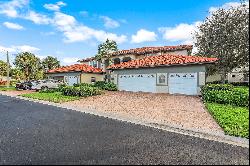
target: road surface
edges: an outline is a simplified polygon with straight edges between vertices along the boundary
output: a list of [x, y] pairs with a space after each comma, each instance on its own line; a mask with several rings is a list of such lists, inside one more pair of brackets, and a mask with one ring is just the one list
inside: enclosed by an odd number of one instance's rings
[[22, 100], [0, 95], [0, 164], [176, 164], [249, 164], [249, 154], [248, 149], [227, 144], [164, 131], [148, 127], [127, 123], [105, 118], [74, 111]]

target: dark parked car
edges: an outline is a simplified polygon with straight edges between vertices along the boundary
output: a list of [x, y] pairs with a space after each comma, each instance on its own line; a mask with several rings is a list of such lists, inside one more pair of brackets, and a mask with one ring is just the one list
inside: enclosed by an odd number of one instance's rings
[[23, 90], [32, 90], [34, 86], [39, 82], [35, 81], [25, 81], [27, 82], [22, 82], [16, 83], [16, 89]]

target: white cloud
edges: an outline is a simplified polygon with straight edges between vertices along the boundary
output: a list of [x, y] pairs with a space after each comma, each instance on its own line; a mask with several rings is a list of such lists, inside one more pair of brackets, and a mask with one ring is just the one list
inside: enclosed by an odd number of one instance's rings
[[122, 35], [118, 36], [117, 34], [106, 32], [102, 30], [98, 30], [91, 28], [79, 23], [74, 17], [60, 12], [56, 12], [55, 14], [54, 21], [54, 25], [59, 31], [63, 32], [65, 38], [64, 41], [70, 43], [74, 42], [85, 41], [93, 38], [97, 40], [102, 42], [106, 40], [108, 38], [112, 40], [114, 40], [118, 43], [122, 43], [126, 41], [127, 39], [128, 38], [124, 35]]
[[38, 13], [29, 9], [29, 0], [11, 0], [13, 1], [5, 2], [0, 2], [0, 14], [3, 14], [9, 17], [15, 18], [19, 18], [29, 20], [35, 23], [36, 24], [47, 24], [51, 23], [51, 19], [47, 16], [43, 14]]
[[202, 22], [198, 21], [196, 23], [190, 24], [182, 23], [174, 27], [163, 27], [159, 28], [159, 31], [163, 34], [163, 38], [168, 41], [173, 41], [171, 42], [179, 41], [183, 43], [181, 44], [191, 44], [193, 40], [193, 34], [197, 28], [197, 26]]
[[[7, 13], [2, 11], [4, 8], [13, 10], [17, 13], [12, 15], [14, 17], [29, 20], [35, 23], [36, 24], [42, 24], [47, 25], [49, 24], [53, 26], [58, 30], [63, 33], [65, 43], [66, 42], [75, 42], [84, 41], [92, 39], [103, 42], [104, 41], [108, 38], [112, 40], [114, 40], [118, 43], [122, 43], [126, 41], [127, 41], [127, 36], [123, 35], [119, 35], [112, 33], [107, 32], [103, 30], [99, 30], [92, 28], [89, 27], [78, 22], [73, 16], [65, 14], [61, 12], [57, 11], [58, 10], [54, 8], [52, 8], [56, 10], [54, 13], [54, 17], [50, 17], [46, 15], [39, 13], [36, 12], [29, 9], [29, 0], [13, 0], [9, 2], [0, 3], [0, 13], [7, 15]], [[60, 1], [56, 3], [59, 6], [63, 6], [67, 5], [64, 2]]]
[[80, 58], [74, 57], [66, 57], [62, 59], [62, 63], [67, 64], [65, 65], [72, 64], [76, 64], [79, 59], [80, 61]]
[[13, 48], [18, 52], [35, 52], [40, 50], [41, 49], [32, 46], [26, 45], [23, 45], [19, 46], [15, 46], [11, 47]]
[[104, 16], [100, 16], [101, 20], [102, 18], [104, 22], [104, 26], [107, 28], [116, 28], [120, 26], [119, 22], [114, 20], [114, 19], [109, 18], [111, 17]]
[[68, 5], [67, 4], [61, 1], [60, 1], [55, 4], [45, 4], [44, 7], [45, 8], [49, 10], [55, 11], [59, 11], [61, 7]]
[[3, 14], [9, 17], [15, 18], [19, 16], [19, 9], [20, 9], [24, 7], [29, 4], [29, 0], [11, 0], [13, 1], [5, 2], [0, 2], [0, 14]]
[[12, 52], [16, 52], [16, 50], [14, 48], [10, 47], [5, 47], [0, 45], [0, 52], [3, 52], [8, 51], [14, 53]]
[[40, 50], [41, 49], [31, 46], [27, 45], [13, 46], [9, 47], [5, 47], [0, 45], [0, 50], [8, 51], [12, 53], [27, 52], [35, 52]]
[[33, 22], [36, 24], [49, 24], [53, 21], [45, 15], [34, 12], [36, 11], [31, 11], [25, 16], [24, 17], [24, 18]]
[[9, 22], [4, 22], [3, 25], [8, 28], [11, 29], [19, 30], [23, 30], [24, 28], [24, 27], [18, 24]]
[[140, 29], [135, 35], [132, 35], [132, 39], [131, 42], [134, 43], [139, 43], [152, 41], [156, 41], [157, 35], [156, 36], [155, 32], [152, 32], [144, 29]]
[[[241, 5], [241, 3], [239, 2], [229, 2], [224, 4], [220, 7], [211, 7], [209, 8], [209, 12], [212, 13], [220, 8], [226, 9], [227, 10], [231, 8], [232, 7], [237, 7]], [[249, 5], [249, 2], [246, 1], [245, 4], [248, 5]]]

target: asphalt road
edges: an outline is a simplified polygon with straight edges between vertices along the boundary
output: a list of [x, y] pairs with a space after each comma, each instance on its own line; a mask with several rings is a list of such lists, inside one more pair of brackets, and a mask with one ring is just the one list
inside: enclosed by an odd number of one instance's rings
[[226, 144], [164, 131], [138, 125], [131, 124], [74, 111], [12, 98], [0, 95], [0, 164], [97, 164], [249, 164], [249, 149]]

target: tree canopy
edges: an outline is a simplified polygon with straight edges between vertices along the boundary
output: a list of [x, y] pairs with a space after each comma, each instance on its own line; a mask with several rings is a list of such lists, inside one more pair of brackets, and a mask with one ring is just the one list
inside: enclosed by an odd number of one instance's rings
[[39, 73], [42, 68], [40, 59], [33, 54], [28, 52], [24, 52], [22, 53], [21, 53], [16, 56], [14, 64], [16, 65], [16, 67], [24, 72], [25, 79], [28, 80], [33, 79], [37, 79], [37, 73]]
[[0, 61], [0, 76], [6, 76], [7, 74], [7, 63], [1, 60]]
[[98, 46], [98, 53], [96, 55], [96, 59], [99, 60], [104, 57], [108, 56], [109, 54], [113, 52], [118, 51], [117, 43], [115, 41], [107, 39], [106, 41]]
[[49, 70], [54, 69], [60, 67], [60, 62], [56, 57], [48, 56], [42, 61], [42, 63], [44, 70]]
[[219, 71], [223, 73], [223, 81], [225, 78], [227, 73], [232, 71], [234, 69], [242, 66], [249, 65], [249, 5], [242, 3], [241, 5], [236, 7], [232, 7], [229, 9], [225, 9], [221, 8], [211, 13], [206, 19], [198, 28], [198, 30], [195, 34], [196, 41], [195, 45], [198, 50], [198, 54], [208, 57], [215, 57], [219, 58], [218, 64], [211, 66], [208, 71], [210, 75], [214, 73], [214, 72]]

